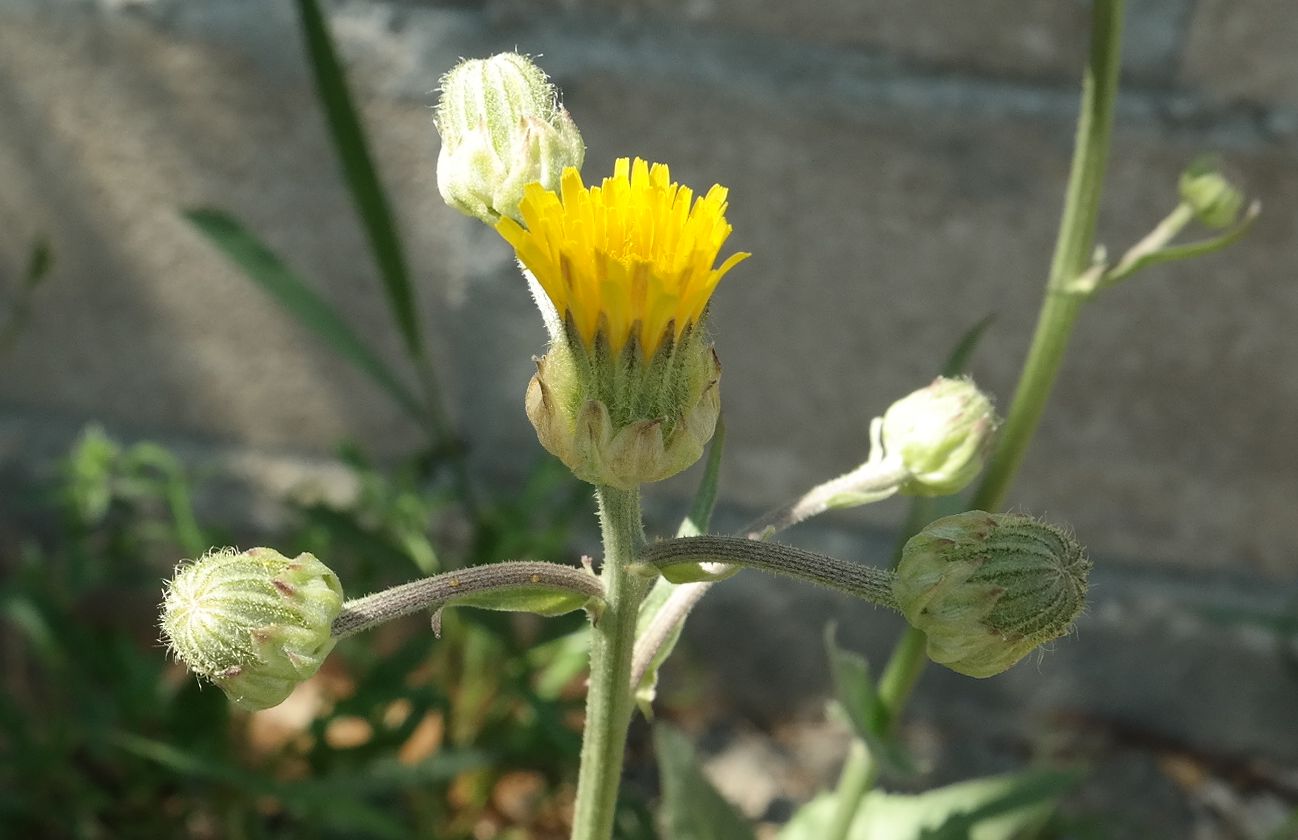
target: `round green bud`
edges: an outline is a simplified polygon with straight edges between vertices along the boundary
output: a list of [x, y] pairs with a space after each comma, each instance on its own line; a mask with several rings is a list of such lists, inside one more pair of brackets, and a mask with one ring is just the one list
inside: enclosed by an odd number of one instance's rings
[[906, 543], [893, 583], [893, 593], [909, 624], [926, 634], [928, 658], [963, 674], [980, 678], [1002, 673], [1039, 645], [1067, 633], [1084, 606], [1090, 563], [1079, 544], [1065, 531], [1027, 516], [972, 511], [938, 519]]
[[713, 434], [720, 412], [719, 382], [721, 371], [718, 358], [697, 324], [677, 340], [665, 342], [649, 360], [643, 360], [633, 342], [617, 356], [609, 355], [602, 341], [590, 350], [573, 341], [553, 344], [549, 354], [537, 361], [538, 371], [529, 383], [524, 406], [543, 446], [562, 461], [581, 481], [627, 489], [673, 476], [697, 462]]
[[545, 189], [558, 190], [560, 175], [566, 167], [582, 168], [585, 147], [575, 123], [559, 103], [556, 90], [544, 72], [526, 56], [504, 52], [488, 59], [464, 60], [444, 76], [434, 124], [443, 139], [437, 167], [438, 188], [447, 204], [494, 227], [503, 215], [523, 224], [519, 208], [525, 186], [539, 182]]
[[1236, 223], [1244, 207], [1244, 195], [1229, 183], [1212, 158], [1201, 158], [1190, 165], [1180, 177], [1178, 186], [1181, 199], [1191, 207], [1200, 222], [1210, 228], [1226, 228]]
[[198, 560], [181, 564], [166, 587], [160, 625], [173, 654], [193, 672], [219, 686], [237, 705], [250, 710], [266, 709], [283, 702], [298, 684], [313, 676], [335, 644], [330, 627], [341, 610], [344, 592], [336, 575], [311, 554], [303, 553], [292, 560], [269, 548], [256, 548], [242, 552], [215, 550]]
[[914, 392], [892, 404], [882, 418], [881, 442], [888, 457], [899, 459], [909, 474], [899, 488], [906, 495], [937, 496], [953, 494], [967, 486], [981, 471], [992, 444], [997, 421], [990, 399], [978, 389], [970, 379], [938, 377], [928, 386]]

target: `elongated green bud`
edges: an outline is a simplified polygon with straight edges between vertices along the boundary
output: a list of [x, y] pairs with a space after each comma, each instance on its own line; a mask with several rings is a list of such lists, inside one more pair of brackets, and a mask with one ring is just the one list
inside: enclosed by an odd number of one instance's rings
[[906, 495], [937, 496], [953, 494], [967, 486], [980, 472], [990, 449], [997, 422], [991, 402], [968, 378], [938, 377], [928, 386], [914, 392], [892, 404], [883, 417], [881, 442], [888, 457], [899, 459], [910, 476], [901, 484], [900, 491]]
[[561, 172], [567, 167], [581, 168], [585, 147], [577, 127], [558, 100], [557, 91], [540, 68], [527, 57], [513, 53], [502, 53], [487, 59], [464, 60], [442, 78], [442, 94], [436, 112], [436, 126], [443, 140], [437, 167], [438, 188], [447, 204], [492, 226], [504, 216], [522, 224], [519, 206], [525, 186], [538, 182], [546, 189], [558, 189]]
[[989, 677], [1007, 669], [1040, 644], [1066, 634], [1083, 608], [1091, 564], [1080, 545], [1063, 530], [1027, 516], [973, 511], [938, 519], [906, 543], [893, 583], [893, 594], [910, 624], [926, 634], [928, 655], [932, 660], [968, 676]]
[[310, 553], [290, 559], [269, 548], [255, 548], [238, 554], [230, 549], [214, 551], [196, 561], [180, 565], [166, 588], [160, 624], [174, 655], [198, 675], [218, 685], [237, 705], [250, 710], [266, 709], [281, 703], [299, 683], [313, 676], [335, 644], [330, 627], [342, 608], [343, 592], [337, 576]]

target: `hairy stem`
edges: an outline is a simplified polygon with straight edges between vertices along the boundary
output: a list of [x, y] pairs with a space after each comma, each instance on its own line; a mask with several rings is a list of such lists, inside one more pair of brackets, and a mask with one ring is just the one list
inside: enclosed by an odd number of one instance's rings
[[[834, 499], [850, 492], [859, 499], [880, 500], [893, 494], [908, 473], [899, 463], [885, 458], [872, 458], [849, 473], [813, 488], [797, 499], [749, 523], [740, 533], [750, 540], [765, 540], [784, 530], [831, 509]], [[716, 581], [703, 581], [679, 585], [674, 589], [649, 626], [636, 642], [631, 681], [633, 691], [639, 686], [662, 646], [668, 641]], [[700, 532], [696, 529], [677, 536], [695, 536]], [[872, 425], [871, 437], [877, 439], [877, 428]]]
[[[875, 605], [898, 609], [892, 591], [892, 572], [784, 545], [733, 537], [700, 536], [676, 539], [655, 543], [643, 549], [636, 562], [661, 570], [687, 563], [716, 563], [726, 566], [755, 569], [808, 582], [861, 598]], [[725, 569], [718, 573], [728, 575]]]
[[[898, 458], [873, 458], [850, 472], [815, 487], [791, 503], [767, 514], [747, 526], [742, 533], [751, 540], [762, 540], [840, 505], [835, 503], [846, 496], [853, 497], [853, 506], [882, 500], [894, 494], [909, 474]], [[877, 436], [877, 431], [872, 429], [872, 436]]]
[[592, 632], [591, 666], [572, 840], [606, 840], [611, 836], [618, 789], [620, 783], [626, 737], [634, 706], [629, 683], [639, 605], [648, 586], [628, 569], [644, 543], [638, 490], [621, 490], [601, 486], [597, 489], [605, 554], [601, 576], [606, 594], [604, 613]]
[[549, 589], [602, 599], [604, 594], [600, 580], [584, 570], [547, 562], [517, 561], [471, 567], [418, 580], [346, 602], [332, 626], [332, 635], [339, 639], [354, 635], [391, 620], [422, 611], [436, 611], [458, 599], [479, 593], [509, 590], [540, 590]]

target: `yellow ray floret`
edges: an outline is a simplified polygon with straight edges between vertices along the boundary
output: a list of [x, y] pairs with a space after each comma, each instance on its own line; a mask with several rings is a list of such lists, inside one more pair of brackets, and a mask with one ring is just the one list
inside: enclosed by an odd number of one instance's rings
[[618, 158], [613, 175], [597, 187], [585, 187], [577, 170], [569, 168], [562, 174], [560, 195], [535, 184], [526, 187], [520, 209], [526, 228], [504, 217], [495, 228], [513, 246], [520, 261], [530, 270], [562, 316], [567, 313], [584, 345], [592, 347], [603, 317], [611, 350], [617, 354], [635, 334], [646, 358], [654, 355], [671, 324], [675, 338], [700, 319], [720, 278], [750, 254], [736, 253], [714, 268], [719, 251], [733, 229], [725, 220], [727, 189], [716, 184], [697, 201], [691, 189], [671, 182], [668, 165]]

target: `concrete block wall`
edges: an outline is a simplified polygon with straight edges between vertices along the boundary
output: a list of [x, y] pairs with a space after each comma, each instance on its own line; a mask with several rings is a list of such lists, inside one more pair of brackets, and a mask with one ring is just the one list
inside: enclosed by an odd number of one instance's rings
[[[458, 421], [471, 431], [479, 469], [504, 484], [538, 451], [520, 401], [544, 335], [503, 242], [440, 204], [433, 176], [438, 144], [428, 115], [438, 77], [459, 57], [515, 48], [541, 56], [588, 140], [587, 177], [593, 179], [624, 154], [668, 161], [685, 184], [730, 186], [735, 246], [755, 253], [720, 289], [713, 308], [730, 442], [723, 494], [732, 505], [761, 510], [864, 458], [868, 419], [929, 378], [957, 335], [985, 313], [998, 316], [974, 363], [975, 376], [1006, 405], [1037, 309], [1066, 176], [1089, 4], [1079, 0], [789, 3], [772, 0], [501, 0], [449, 3], [352, 0], [328, 6], [404, 235], [435, 352]], [[315, 342], [228, 266], [179, 218], [180, 209], [204, 204], [230, 210], [267, 239], [391, 359], [400, 355], [309, 84], [291, 3], [286, 0], [0, 0], [0, 293], [8, 292], [34, 238], [48, 236], [57, 262], [26, 330], [0, 361], [0, 460], [32, 461], [49, 431], [97, 418], [124, 436], [164, 436], [231, 450], [317, 458], [346, 437], [387, 455], [408, 450], [417, 433], [370, 383]], [[1051, 407], [1011, 503], [1071, 523], [1096, 554], [1135, 566], [1292, 582], [1298, 562], [1293, 526], [1298, 489], [1298, 285], [1294, 284], [1298, 198], [1298, 14], [1286, 0], [1130, 2], [1126, 78], [1100, 235], [1113, 252], [1138, 239], [1173, 205], [1177, 172], [1201, 151], [1216, 151], [1267, 209], [1246, 242], [1226, 254], [1153, 271], [1101, 298], [1083, 317]], [[842, 525], [884, 526], [898, 518], [900, 502], [840, 518]], [[690, 475], [651, 491], [665, 500], [689, 493]]]

